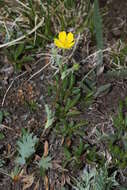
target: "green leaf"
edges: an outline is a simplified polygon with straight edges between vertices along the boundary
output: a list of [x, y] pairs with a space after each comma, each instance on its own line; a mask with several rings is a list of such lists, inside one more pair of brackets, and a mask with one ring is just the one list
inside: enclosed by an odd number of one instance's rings
[[115, 79], [113, 78], [118, 79], [126, 79], [127, 75], [127, 69], [126, 68], [122, 69], [122, 68], [119, 70], [111, 70], [113, 71], [109, 70], [106, 74], [105, 72], [105, 77], [108, 78], [112, 78]]
[[69, 109], [71, 103], [71, 99], [69, 98], [68, 97], [65, 108], [65, 112], [67, 112]]
[[5, 161], [4, 160], [0, 158], [0, 168], [4, 166], [3, 165], [5, 164]]
[[6, 117], [10, 115], [9, 112], [5, 111], [3, 113], [4, 117]]
[[76, 157], [80, 157], [84, 149], [84, 145], [82, 140], [80, 138], [80, 143], [78, 147], [75, 148], [75, 155]]
[[22, 43], [21, 45], [20, 43], [16, 49], [14, 57], [15, 61], [17, 61], [17, 60], [22, 53], [23, 53], [24, 49], [24, 44]]
[[120, 186], [120, 189], [118, 190], [127, 190], [127, 188]]
[[102, 22], [102, 18], [100, 14], [99, 7], [99, 5], [98, 0], [94, 0], [94, 25], [96, 34], [96, 38], [97, 44], [98, 49], [103, 49], [103, 37]]
[[76, 2], [73, 0], [64, 0], [65, 7], [68, 9], [70, 9], [75, 8]]
[[117, 171], [115, 172], [110, 176], [108, 176], [108, 170], [107, 166], [105, 166], [97, 170], [96, 168], [91, 169], [89, 172], [86, 169], [83, 174], [79, 179], [77, 182], [76, 190], [110, 190], [114, 187], [119, 187], [119, 185], [115, 178], [116, 178]]
[[76, 95], [80, 93], [80, 89], [76, 87], [74, 87], [72, 91], [73, 94]]
[[4, 134], [0, 132], [0, 140], [3, 140], [5, 136], [4, 135]]
[[4, 112], [0, 111], [0, 125], [2, 123], [3, 119], [3, 113]]
[[80, 121], [79, 123], [75, 125], [75, 129], [76, 127], [77, 129], [83, 126], [84, 126], [88, 125], [88, 121]]
[[73, 69], [68, 69], [64, 71], [63, 70], [61, 77], [62, 80], [64, 80], [69, 74], [72, 70]]
[[111, 84], [109, 83], [110, 84], [103, 85], [98, 88], [97, 91], [94, 96], [96, 98], [103, 93], [107, 93], [110, 89], [111, 88]]
[[100, 71], [101, 73], [101, 67], [103, 64], [103, 52], [100, 50], [103, 50], [103, 34], [102, 23], [102, 19], [99, 9], [99, 5], [98, 0], [94, 0], [94, 16], [93, 14], [94, 18], [94, 23], [95, 33], [96, 37], [97, 49], [101, 51], [99, 53], [98, 51], [97, 58], [97, 63], [98, 61], [97, 66], [97, 71], [99, 73], [96, 74], [99, 74]]
[[12, 172], [11, 173], [11, 177], [13, 180], [15, 176], [19, 176], [20, 172], [21, 172], [21, 168], [19, 166], [15, 166]]
[[37, 144], [38, 140], [39, 139], [35, 136], [33, 136], [33, 133], [29, 133], [28, 132], [24, 133], [22, 137], [17, 143], [18, 147], [18, 151], [19, 155], [16, 161], [18, 164], [23, 165], [25, 164], [27, 159], [31, 156], [32, 156], [32, 155], [35, 151], [35, 145]]
[[73, 107], [77, 104], [80, 98], [80, 94], [78, 94], [74, 99], [70, 101], [70, 104], [69, 102], [67, 108], [66, 106], [66, 111], [67, 111]]
[[65, 187], [62, 187], [61, 190], [66, 190]]
[[21, 61], [21, 63], [31, 62], [34, 61], [34, 58], [30, 56], [24, 56]]
[[68, 112], [67, 115], [68, 116], [75, 116], [80, 114], [81, 112], [77, 110], [72, 110]]
[[49, 108], [47, 104], [46, 103], [45, 108], [47, 115], [47, 121], [45, 125], [45, 129], [49, 128], [53, 123], [54, 121], [54, 114]]
[[64, 147], [64, 153], [66, 157], [66, 160], [71, 160], [72, 157], [70, 152], [69, 152], [68, 148]]
[[127, 115], [125, 118], [125, 126], [127, 129]]
[[52, 158], [48, 156], [46, 157], [42, 156], [42, 157], [38, 164], [39, 168], [40, 168], [40, 172], [41, 176], [44, 176], [47, 169], [48, 170], [50, 168], [52, 168], [51, 159]]
[[67, 89], [71, 90], [74, 85], [75, 81], [75, 77], [73, 73], [71, 73], [70, 77], [69, 88]]
[[47, 156], [47, 157], [42, 156], [42, 157], [38, 164], [39, 168], [44, 168], [42, 169], [47, 170], [52, 167], [51, 161], [51, 157]]

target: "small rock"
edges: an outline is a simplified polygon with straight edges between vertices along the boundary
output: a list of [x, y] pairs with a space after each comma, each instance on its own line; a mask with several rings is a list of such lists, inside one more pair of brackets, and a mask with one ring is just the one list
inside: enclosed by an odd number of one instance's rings
[[121, 35], [121, 31], [118, 29], [114, 29], [113, 31], [112, 29], [112, 34], [116, 37], [120, 37]]
[[5, 75], [5, 76], [9, 78], [13, 73], [14, 71], [14, 67], [11, 65], [7, 66], [9, 65], [6, 65], [1, 69], [0, 73]]

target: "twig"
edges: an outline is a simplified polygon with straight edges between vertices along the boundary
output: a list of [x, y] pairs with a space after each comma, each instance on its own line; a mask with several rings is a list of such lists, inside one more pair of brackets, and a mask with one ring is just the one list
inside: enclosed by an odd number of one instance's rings
[[[37, 36], [37, 31], [35, 29], [34, 41], [34, 45], [35, 45]], [[36, 14], [35, 19], [35, 28], [37, 26], [37, 22], [38, 16]]]
[[13, 131], [15, 130], [5, 125], [1, 124], [0, 125], [1, 130], [3, 128], [9, 129], [9, 130]]
[[47, 64], [39, 70], [32, 75], [27, 81], [29, 81], [38, 74], [42, 71], [51, 64], [50, 63], [50, 62]]
[[30, 10], [30, 8], [20, 1], [18, 0], [16, 0], [16, 2], [23, 6], [25, 8], [29, 10]]
[[5, 175], [9, 177], [11, 177], [11, 175], [7, 173], [0, 169], [0, 173]]
[[29, 35], [30, 35], [36, 31], [39, 27], [41, 27], [44, 21], [44, 17], [39, 24], [35, 26], [32, 30], [25, 35], [22, 36], [16, 39], [11, 41], [12, 42], [8, 42], [4, 44], [0, 45], [0, 49], [1, 48], [13, 45], [19, 41], [23, 40], [25, 38]]
[[19, 78], [27, 73], [27, 71], [25, 71], [25, 72], [19, 75], [13, 79], [13, 80], [6, 91], [3, 98], [2, 103], [2, 107], [3, 107], [6, 97], [10, 89], [15, 81], [15, 80]]
[[84, 77], [81, 82], [81, 85], [83, 81], [93, 72], [96, 67], [93, 67]]
[[87, 60], [92, 57], [96, 56], [99, 52], [102, 52], [111, 51], [111, 48], [107, 48], [103, 50], [99, 50], [85, 58], [86, 59], [81, 60], [81, 63], [85, 63], [86, 61]]
[[[41, 56], [55, 57], [54, 56], [54, 54], [48, 53], [41, 53], [36, 55]], [[62, 58], [62, 55], [58, 54], [56, 55], [61, 58]]]

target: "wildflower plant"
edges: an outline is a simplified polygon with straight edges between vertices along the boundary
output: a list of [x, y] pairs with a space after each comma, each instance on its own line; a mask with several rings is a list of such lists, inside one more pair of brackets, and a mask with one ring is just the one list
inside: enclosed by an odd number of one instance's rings
[[[53, 75], [56, 75], [59, 71], [62, 80], [70, 73], [75, 72], [73, 71], [78, 70], [79, 67], [78, 64], [75, 64], [71, 67], [73, 68], [68, 68], [66, 63], [65, 51], [63, 50], [67, 50], [72, 48], [75, 43], [74, 35], [71, 32], [67, 33], [64, 31], [60, 31], [62, 32], [59, 32], [58, 36], [59, 37], [54, 39], [54, 45], [58, 48], [52, 48], [52, 54], [53, 56], [51, 57], [51, 61], [53, 68], [57, 69], [56, 70], [55, 74]], [[62, 49], [63, 51], [62, 50], [62, 54], [61, 56], [58, 52], [58, 49]]]
[[16, 161], [17, 163], [18, 164], [22, 166], [22, 165], [26, 164], [26, 160], [28, 160], [33, 153], [34, 155], [35, 151], [35, 145], [37, 144], [38, 140], [38, 138], [37, 137], [32, 134], [34, 133], [29, 133], [25, 131], [20, 140], [19, 139], [17, 143], [18, 147], [18, 152], [19, 154]]
[[[58, 48], [53, 48], [52, 51], [53, 56], [52, 56], [51, 60], [53, 67], [57, 69], [57, 70], [54, 75], [53, 80], [54, 78], [54, 84], [51, 88], [53, 96], [53, 108], [55, 111], [55, 116], [54, 114], [55, 122], [55, 131], [56, 131], [62, 135], [63, 137], [67, 137], [71, 138], [74, 134], [76, 134], [80, 127], [84, 126], [84, 122], [81, 121], [78, 126], [76, 122], [71, 122], [69, 118], [80, 113], [76, 107], [81, 97], [81, 91], [79, 87], [76, 82], [75, 73], [79, 69], [79, 65], [77, 63], [73, 63], [73, 65], [68, 64], [68, 59], [67, 55], [65, 58], [66, 52], [68, 49], [72, 48], [75, 42], [74, 35], [71, 33], [67, 33], [63, 31], [58, 34], [58, 39], [54, 38], [54, 43]], [[60, 50], [58, 55], [58, 50], [59, 48], [63, 50], [62, 51]], [[69, 61], [71, 61], [70, 58]]]
[[[63, 112], [64, 117], [68, 111], [76, 104], [80, 97], [80, 95], [79, 91], [73, 93], [72, 91], [75, 79], [73, 78], [75, 78], [73, 74], [79, 68], [78, 64], [74, 64], [72, 67], [68, 68], [68, 66], [65, 61], [64, 56], [65, 51], [62, 51], [62, 55], [59, 54], [57, 48], [53, 47], [52, 50], [52, 55], [50, 60], [52, 64], [52, 67], [56, 69], [56, 71], [53, 78], [55, 81], [54, 85], [55, 84], [52, 88], [53, 90], [53, 94], [55, 95], [55, 99], [54, 106], [56, 110], [54, 114], [51, 110], [50, 111], [47, 105], [45, 106], [47, 115], [47, 122], [45, 126], [46, 129], [51, 126], [52, 126], [54, 121], [55, 117], [59, 118]], [[58, 34], [58, 40], [56, 37], [54, 40], [54, 45], [61, 49], [69, 49], [75, 44], [74, 36], [70, 31], [68, 34], [64, 31], [63, 31]], [[72, 96], [74, 96], [74, 99], [67, 97], [71, 95]], [[63, 101], [65, 105], [63, 111]], [[59, 111], [59, 115], [58, 113]]]
[[40, 169], [40, 172], [41, 176], [45, 176], [45, 172], [49, 169], [52, 168], [51, 159], [51, 157], [47, 156], [46, 157], [44, 156], [43, 155], [41, 159], [37, 164]]

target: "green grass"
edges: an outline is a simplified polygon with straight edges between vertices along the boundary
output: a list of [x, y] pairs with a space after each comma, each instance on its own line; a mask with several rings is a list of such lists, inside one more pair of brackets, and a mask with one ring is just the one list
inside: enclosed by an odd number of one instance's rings
[[[55, 0], [47, 1], [41, 1], [43, 0], [36, 1], [30, 0], [26, 1], [18, 1], [14, 3], [3, 3], [3, 8], [2, 6], [3, 13], [1, 16], [3, 20], [3, 24], [1, 26], [0, 32], [2, 32], [4, 39], [4, 44], [8, 43], [12, 45], [9, 48], [8, 45], [5, 45], [5, 52], [9, 59], [11, 63], [15, 65], [16, 69], [21, 70], [24, 63], [31, 62], [35, 60], [35, 56], [37, 51], [41, 48], [41, 51], [45, 51], [46, 45], [44, 44], [50, 44], [58, 33], [58, 32], [63, 30], [67, 31], [73, 28], [75, 35], [79, 29], [85, 23], [83, 22], [87, 20], [87, 16], [90, 8], [88, 8], [87, 2], [82, 1], [77, 7], [76, 5], [76, 1], [69, 0], [67, 1], [60, 0], [59, 2]], [[17, 45], [16, 41], [13, 44], [10, 42], [21, 37], [24, 36], [23, 40], [19, 40]], [[42, 22], [39, 28], [36, 29], [36, 26]], [[8, 27], [7, 22], [10, 22], [9, 26]], [[4, 21], [6, 16], [6, 23]], [[77, 10], [75, 13], [75, 8]], [[31, 31], [34, 29], [34, 32]], [[79, 22], [80, 19], [80, 24]]]

